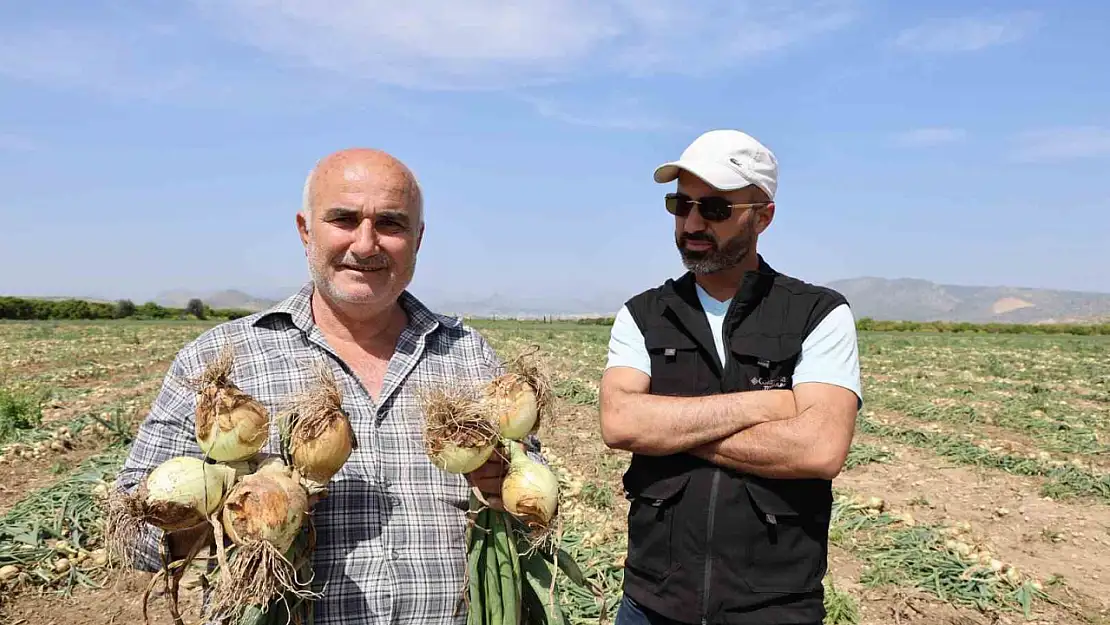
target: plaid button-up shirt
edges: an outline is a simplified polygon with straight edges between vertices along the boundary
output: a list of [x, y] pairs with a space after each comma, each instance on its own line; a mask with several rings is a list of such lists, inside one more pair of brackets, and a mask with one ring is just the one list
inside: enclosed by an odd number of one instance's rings
[[[311, 317], [312, 284], [308, 283], [297, 293], [268, 310], [219, 325], [201, 334], [177, 355], [150, 412], [142, 424], [119, 477], [119, 485], [130, 492], [159, 463], [178, 455], [204, 456], [195, 441], [195, 393], [179, 381], [195, 376], [228, 343], [236, 348], [232, 380], [273, 412], [310, 380], [311, 360], [329, 359], [343, 394], [343, 406], [350, 416], [359, 446], [329, 485], [329, 493], [313, 510], [317, 537], [314, 561], [315, 589], [324, 593], [316, 604], [316, 625], [371, 623], [465, 623], [466, 611], [459, 604], [465, 588], [465, 517], [470, 489], [463, 477], [442, 472], [428, 461], [422, 443], [423, 416], [412, 393], [423, 384], [457, 381], [484, 382], [501, 372], [501, 362], [483, 338], [459, 320], [432, 313], [407, 291], [399, 300], [409, 317], [389, 364], [377, 402], [332, 349]], [[159, 569], [158, 531], [149, 527], [136, 567], [151, 571]], [[278, 453], [278, 432], [274, 425], [264, 452]], [[532, 439], [532, 452], [538, 452], [538, 442]]]

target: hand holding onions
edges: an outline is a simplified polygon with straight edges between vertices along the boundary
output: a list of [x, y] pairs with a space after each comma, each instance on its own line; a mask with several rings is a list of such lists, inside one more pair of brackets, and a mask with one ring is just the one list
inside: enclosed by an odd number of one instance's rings
[[546, 377], [535, 363], [520, 357], [512, 363], [509, 371], [477, 389], [445, 387], [429, 390], [422, 399], [425, 416], [425, 450], [432, 464], [449, 473], [466, 476], [472, 486], [470, 520], [467, 542], [469, 582], [466, 591], [469, 625], [488, 623], [530, 623], [565, 622], [551, 585], [555, 566], [565, 571], [576, 584], [586, 584], [579, 570], [564, 551], [551, 548], [550, 539], [555, 531], [559, 499], [558, 481], [551, 469], [530, 457], [521, 442], [537, 431], [553, 406], [553, 395]]
[[[326, 486], [357, 446], [347, 414], [342, 410], [342, 396], [327, 364], [317, 362], [309, 388], [288, 400], [288, 409], [275, 419], [264, 406], [232, 382], [233, 352], [228, 346], [190, 383], [196, 394], [195, 439], [204, 457], [182, 456], [169, 459], [155, 468], [131, 495], [116, 494], [110, 502], [107, 520], [108, 551], [116, 562], [129, 562], [134, 540], [146, 524], [167, 533], [181, 532], [198, 538], [185, 554], [172, 554], [159, 574], [165, 581], [172, 616], [178, 620], [177, 583], [204, 544], [212, 544], [217, 551], [218, 571], [212, 575], [213, 598], [206, 617], [218, 622], [259, 623], [283, 609], [282, 615], [308, 614], [308, 601], [317, 596], [307, 588], [312, 575], [308, 569], [314, 534], [308, 514], [312, 501], [326, 495]], [[261, 452], [270, 437], [271, 423], [279, 428], [280, 454], [272, 455]]]

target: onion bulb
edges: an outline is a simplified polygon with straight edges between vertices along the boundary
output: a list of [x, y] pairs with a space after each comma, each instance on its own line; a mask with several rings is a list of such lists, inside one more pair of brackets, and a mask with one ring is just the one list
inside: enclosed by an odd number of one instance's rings
[[193, 527], [201, 523], [218, 508], [235, 480], [235, 470], [219, 464], [211, 464], [190, 456], [181, 456], [167, 460], [154, 469], [137, 491], [142, 518], [147, 522], [163, 530], [170, 531]]
[[506, 511], [521, 519], [533, 530], [544, 532], [551, 528], [558, 509], [559, 487], [557, 478], [549, 468], [529, 457], [519, 442], [505, 441], [509, 454], [509, 465], [507, 474], [502, 485], [502, 500]]
[[437, 388], [423, 394], [421, 401], [425, 417], [424, 445], [426, 454], [434, 465], [444, 471], [454, 474], [467, 474], [479, 468], [489, 459], [498, 441], [497, 427], [483, 415], [481, 403], [476, 398], [455, 388]]
[[195, 436], [198, 444], [208, 457], [219, 462], [233, 462], [247, 459], [255, 455], [265, 443], [269, 434], [269, 413], [262, 404], [236, 386], [230, 379], [233, 361], [233, 350], [228, 346], [204, 370], [194, 384], [197, 389], [195, 416]]
[[510, 371], [490, 381], [483, 389], [483, 410], [490, 419], [498, 424], [501, 438], [513, 440], [521, 440], [538, 429], [544, 416], [548, 413], [554, 397], [546, 377], [536, 364], [521, 357], [511, 363]]
[[133, 493], [128, 494], [114, 489], [109, 495], [105, 532], [109, 558], [112, 562], [126, 565], [133, 560], [138, 539], [147, 524], [164, 531], [175, 531], [198, 526], [216, 512], [235, 482], [236, 472], [232, 468], [217, 464], [211, 464], [190, 456], [181, 456], [168, 459], [155, 468]]
[[222, 530], [235, 545], [230, 558], [224, 551], [222, 540], [216, 543], [221, 572], [214, 585], [208, 619], [214, 622], [240, 622], [240, 618], [248, 609], [261, 607], [264, 611], [275, 600], [284, 597], [290, 600], [298, 598], [311, 599], [319, 596], [309, 588], [309, 580], [300, 580], [292, 562], [299, 561], [307, 553], [296, 553], [292, 548], [304, 524], [312, 521], [307, 517], [308, 498], [296, 472], [284, 465], [280, 458], [272, 457], [263, 462], [256, 472], [242, 478], [229, 493], [222, 512], [222, 522], [215, 527]]
[[319, 362], [314, 371], [314, 381], [307, 391], [292, 400], [292, 408], [282, 420], [282, 438], [292, 467], [297, 470], [309, 495], [324, 491], [328, 483], [346, 462], [357, 444], [349, 418], [342, 406], [342, 395], [331, 370], [324, 362]]
[[287, 550], [300, 530], [308, 507], [307, 495], [290, 470], [279, 462], [265, 464], [255, 473], [246, 476], [239, 480], [229, 493], [223, 507], [222, 520], [223, 528], [229, 538], [235, 543], [241, 545], [256, 541], [270, 542], [280, 553]]

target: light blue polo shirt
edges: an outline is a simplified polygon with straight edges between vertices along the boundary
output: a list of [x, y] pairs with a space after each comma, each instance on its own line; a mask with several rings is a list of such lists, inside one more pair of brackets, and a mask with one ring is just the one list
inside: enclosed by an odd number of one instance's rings
[[[853, 391], [862, 405], [862, 395], [857, 336], [854, 317], [848, 305], [842, 304], [830, 312], [804, 340], [793, 378], [794, 386], [806, 382], [819, 382], [841, 386]], [[651, 376], [650, 358], [641, 332], [626, 307], [622, 307], [616, 316], [611, 332], [606, 368], [619, 366], [635, 368]], [[706, 315], [721, 362], [726, 362], [727, 353], [723, 341], [723, 322], [731, 300], [719, 301], [710, 296], [700, 285], [696, 285], [697, 295]]]

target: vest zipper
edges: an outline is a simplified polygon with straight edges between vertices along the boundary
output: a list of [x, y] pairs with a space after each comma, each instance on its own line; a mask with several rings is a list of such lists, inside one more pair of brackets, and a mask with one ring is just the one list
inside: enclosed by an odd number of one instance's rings
[[706, 559], [704, 573], [703, 602], [701, 624], [706, 625], [708, 621], [708, 617], [713, 551], [712, 547], [716, 506], [720, 473], [720, 469], [714, 469], [710, 497], [707, 524]]

